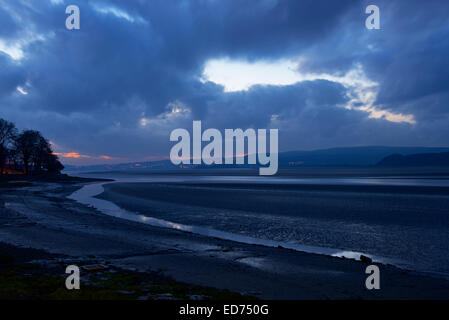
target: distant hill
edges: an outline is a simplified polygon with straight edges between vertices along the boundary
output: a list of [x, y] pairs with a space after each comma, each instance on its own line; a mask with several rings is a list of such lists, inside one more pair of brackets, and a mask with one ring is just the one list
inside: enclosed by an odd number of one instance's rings
[[370, 166], [375, 165], [384, 158], [393, 154], [409, 155], [411, 154], [428, 153], [449, 152], [449, 148], [406, 147], [365, 146], [367, 147], [357, 147], [335, 148], [310, 151], [298, 151], [284, 152], [279, 154], [279, 161], [280, 167], [304, 166], [308, 167], [315, 166], [322, 166], [326, 167], [331, 166]]
[[377, 165], [385, 167], [424, 167], [422, 166], [431, 167], [449, 167], [449, 152], [444, 152], [442, 153], [428, 153], [407, 155], [395, 154], [386, 157], [380, 161]]
[[[398, 155], [405, 156], [419, 154], [433, 154], [445, 152], [449, 152], [449, 148], [406, 147], [366, 146], [368, 147], [356, 147], [336, 148], [307, 151], [292, 151], [279, 153], [279, 168], [309, 167], [332, 167], [355, 166], [374, 166], [378, 164], [385, 158], [391, 155]], [[173, 170], [180, 169], [182, 166], [175, 166], [168, 160], [159, 160], [161, 161], [141, 162], [136, 162], [110, 165], [106, 164], [101, 165], [81, 166], [77, 166], [65, 165], [65, 171], [126, 171], [130, 170], [134, 171], [143, 170]], [[254, 165], [216, 165], [212, 166], [196, 165], [183, 165], [182, 168], [237, 168], [254, 167]]]

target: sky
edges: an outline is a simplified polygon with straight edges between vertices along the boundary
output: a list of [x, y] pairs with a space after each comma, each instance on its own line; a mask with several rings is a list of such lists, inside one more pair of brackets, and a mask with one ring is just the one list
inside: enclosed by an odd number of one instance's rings
[[[177, 128], [192, 129], [192, 120], [201, 120], [204, 128], [279, 129], [279, 151], [367, 145], [449, 147], [449, 1], [381, 0], [362, 1], [282, 0], [121, 0], [0, 0], [0, 117], [14, 122], [19, 129], [36, 129], [49, 139], [64, 164], [114, 163], [166, 159], [173, 144], [169, 140], [170, 132]], [[372, 3], [380, 7], [380, 30], [367, 30], [365, 8]], [[80, 9], [80, 30], [68, 30], [65, 25], [67, 5], [77, 5]]]

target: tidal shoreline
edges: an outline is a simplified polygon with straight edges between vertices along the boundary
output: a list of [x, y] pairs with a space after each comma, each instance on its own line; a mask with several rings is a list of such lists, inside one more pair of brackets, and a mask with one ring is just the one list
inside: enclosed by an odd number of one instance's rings
[[[83, 202], [98, 207], [107, 214], [119, 216], [136, 221], [249, 244], [256, 244], [274, 247], [280, 246], [298, 251], [358, 259], [362, 254], [384, 264], [392, 264], [399, 267], [449, 277], [448, 243], [449, 217], [447, 210], [449, 199], [446, 195], [435, 193], [435, 188], [426, 186], [332, 185], [292, 184], [279, 182], [273, 183], [249, 183], [238, 179], [232, 183], [218, 179], [208, 182], [202, 181], [163, 181], [159, 180], [147, 182], [140, 181], [128, 182], [124, 181], [103, 184], [105, 191], [101, 194], [101, 185], [94, 190], [87, 186]], [[447, 187], [437, 190], [449, 191]]]
[[66, 198], [85, 183], [73, 184], [50, 182], [41, 182], [32, 186], [3, 188], [0, 194], [0, 241], [14, 246], [43, 250], [49, 254], [64, 255], [73, 259], [88, 259], [93, 256], [100, 262], [106, 261], [115, 267], [137, 272], [159, 272], [180, 282], [234, 291], [247, 296], [254, 296], [264, 299], [449, 299], [449, 281], [428, 276], [386, 265], [379, 265], [381, 272], [381, 290], [367, 291], [364, 285], [366, 264], [362, 262], [276, 248], [245, 244], [198, 235], [175, 230], [155, 227], [102, 214], [95, 209]]
[[[69, 198], [86, 205], [94, 207], [107, 215], [146, 224], [157, 227], [173, 229], [204, 236], [246, 244], [287, 249], [306, 253], [310, 253], [359, 260], [363, 259], [379, 263], [388, 264], [389, 260], [363, 253], [323, 247], [317, 247], [251, 237], [239, 234], [231, 233], [206, 227], [202, 227], [191, 225], [185, 225], [177, 222], [169, 221], [125, 210], [124, 208], [130, 208], [129, 202], [141, 202], [145, 211], [145, 199], [137, 198], [127, 202], [126, 199], [129, 193], [114, 191], [114, 187], [106, 186], [110, 183], [100, 183], [87, 185], [73, 193]], [[119, 189], [122, 184], [116, 182], [115, 184]], [[183, 186], [183, 184], [176, 183], [175, 186]], [[160, 184], [154, 183], [150, 184], [157, 186]], [[132, 209], [136, 206], [131, 206]]]

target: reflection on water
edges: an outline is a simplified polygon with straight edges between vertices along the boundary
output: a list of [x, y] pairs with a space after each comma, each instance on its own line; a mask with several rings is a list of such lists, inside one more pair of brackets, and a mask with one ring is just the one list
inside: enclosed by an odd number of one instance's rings
[[119, 182], [178, 182], [190, 183], [194, 182], [215, 183], [248, 183], [291, 184], [346, 185], [370, 185], [393, 186], [430, 186], [449, 187], [449, 177], [445, 176], [416, 176], [362, 177], [336, 177], [324, 178], [320, 177], [306, 178], [299, 178], [288, 176], [279, 177], [277, 176], [245, 176], [237, 175], [233, 176], [211, 175], [162, 175], [154, 174], [148, 175], [142, 174], [142, 175], [122, 173], [100, 173], [95, 174], [83, 173], [71, 173], [75, 176], [115, 179]]
[[[158, 227], [169, 228], [206, 236], [248, 244], [261, 245], [271, 247], [280, 247], [293, 250], [310, 253], [320, 254], [338, 257], [344, 257], [350, 259], [359, 259], [362, 252], [344, 251], [337, 249], [319, 247], [302, 245], [256, 238], [203, 227], [185, 225], [143, 215], [130, 212], [119, 207], [113, 203], [108, 201], [93, 197], [100, 194], [104, 191], [103, 185], [112, 182], [88, 184], [68, 197], [79, 202], [96, 208], [105, 214], [116, 217], [128, 220], [147, 224]], [[395, 263], [392, 260], [374, 256], [364, 253], [362, 253], [377, 262], [388, 263]], [[136, 181], [135, 177], [132, 181]], [[124, 181], [128, 181], [126, 178]]]
[[[180, 230], [197, 234], [245, 243], [276, 247], [280, 246], [294, 250], [359, 259], [361, 252], [375, 260], [415, 270], [447, 275], [449, 271], [449, 228], [449, 192], [449, 178], [444, 175], [413, 173], [381, 176], [368, 170], [363, 176], [334, 174], [306, 176], [289, 175], [272, 177], [235, 175], [225, 176], [211, 172], [207, 175], [194, 174], [162, 173], [141, 174], [122, 172], [111, 172], [77, 175], [87, 177], [108, 178], [123, 182], [179, 183], [180, 186], [165, 185], [163, 190], [143, 183], [124, 187], [117, 186], [113, 192], [118, 192], [117, 199], [111, 199], [122, 207], [108, 201], [92, 197], [103, 192], [103, 183], [97, 183], [86, 186], [71, 196], [74, 199], [97, 208], [105, 214], [155, 226]], [[278, 188], [266, 187], [250, 187], [258, 184], [274, 185], [278, 184], [323, 185], [318, 188]], [[392, 186], [375, 191], [365, 192], [368, 188], [347, 188], [351, 191], [339, 191], [341, 185], [374, 186]], [[194, 187], [195, 183], [228, 184], [227, 188]], [[143, 201], [134, 203], [126, 201], [127, 194]], [[174, 200], [170, 193], [181, 190], [182, 194]], [[404, 186], [419, 187], [410, 194]], [[435, 193], [428, 187], [445, 187]], [[246, 184], [244, 190], [231, 185]], [[229, 196], [232, 201], [223, 200], [222, 195]], [[210, 199], [217, 199], [212, 205]]]

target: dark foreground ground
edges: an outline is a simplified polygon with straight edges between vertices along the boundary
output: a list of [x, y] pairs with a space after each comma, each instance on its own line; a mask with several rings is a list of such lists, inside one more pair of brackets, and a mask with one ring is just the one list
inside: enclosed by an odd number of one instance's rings
[[[426, 276], [391, 266], [381, 266], [381, 290], [370, 291], [365, 288], [365, 269], [367, 264], [361, 262], [293, 251], [285, 249], [248, 245], [201, 236], [170, 229], [163, 229], [108, 216], [65, 197], [83, 184], [48, 182], [41, 182], [30, 185], [4, 185], [0, 191], [0, 242], [5, 243], [0, 246], [1, 261], [0, 298], [30, 298], [57, 299], [102, 297], [124, 299], [164, 299], [185, 298], [189, 299], [250, 298], [255, 297], [265, 299], [449, 299], [449, 281]], [[65, 267], [70, 264], [84, 265], [99, 264], [107, 265], [108, 269], [95, 272], [81, 272], [81, 291], [70, 294], [65, 288]]]
[[[99, 264], [95, 256], [91, 256], [79, 258], [62, 255], [54, 255], [44, 251], [28, 248], [21, 248], [4, 243], [0, 243], [0, 300], [179, 300], [253, 300], [257, 298], [215, 288], [193, 285], [176, 281], [169, 277], [165, 276], [159, 271], [138, 272], [116, 267], [109, 262], [101, 261], [105, 264]], [[82, 285], [80, 290], [67, 290], [64, 286], [66, 274], [65, 269], [68, 264], [81, 266]], [[96, 267], [98, 270], [85, 270], [86, 267]]]

